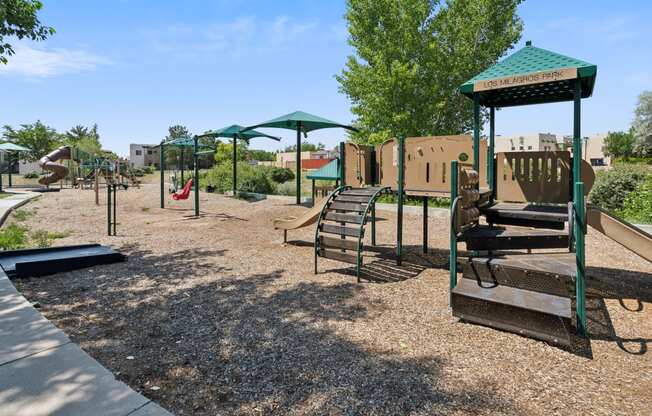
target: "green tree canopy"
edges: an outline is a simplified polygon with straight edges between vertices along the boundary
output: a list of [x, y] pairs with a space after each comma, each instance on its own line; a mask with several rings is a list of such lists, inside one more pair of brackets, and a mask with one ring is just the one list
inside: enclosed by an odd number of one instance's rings
[[635, 112], [635, 118], [632, 127], [634, 138], [634, 150], [636, 154], [642, 157], [652, 157], [652, 91], [645, 91], [638, 96], [638, 103]]
[[0, 62], [5, 64], [8, 62], [7, 57], [14, 54], [14, 50], [11, 44], [5, 41], [5, 37], [14, 37], [21, 40], [25, 38], [37, 41], [45, 40], [49, 36], [55, 33], [55, 30], [51, 27], [44, 26], [40, 21], [37, 16], [38, 11], [42, 8], [42, 2], [37, 0], [0, 0]]
[[461, 133], [470, 130], [472, 123], [472, 104], [458, 93], [458, 86], [496, 62], [520, 39], [523, 25], [517, 14], [517, 8], [521, 0], [348, 0], [346, 18], [349, 29], [349, 42], [356, 54], [349, 57], [344, 70], [336, 78], [340, 84], [340, 90], [348, 96], [352, 103], [352, 112], [358, 117], [355, 126], [361, 129], [361, 133], [352, 135], [355, 140], [380, 142], [389, 137], [399, 135], [411, 136]]
[[21, 157], [28, 161], [33, 162], [38, 160], [43, 156], [59, 146], [63, 144], [62, 136], [54, 129], [45, 125], [40, 120], [33, 124], [23, 124], [17, 130], [8, 125], [4, 125], [2, 135], [4, 140], [29, 148], [31, 151], [21, 153]]
[[630, 131], [625, 132], [621, 131], [617, 132], [609, 132], [604, 142], [603, 152], [609, 156], [622, 158], [627, 161], [634, 153], [634, 138], [631, 128]]
[[[233, 146], [232, 142], [218, 142], [216, 146], [216, 150], [214, 158], [217, 164], [226, 163], [232, 164], [233, 155]], [[248, 143], [244, 140], [237, 140], [237, 160], [241, 161], [245, 160], [248, 152]]]
[[99, 133], [97, 124], [94, 124], [91, 128], [81, 125], [77, 125], [65, 132], [63, 136], [63, 139], [66, 144], [73, 146], [93, 156], [99, 156], [102, 152]]
[[250, 149], [252, 150], [248, 150], [248, 156], [251, 160], [264, 161], [273, 161], [277, 158], [274, 152], [264, 151], [266, 150]]
[[[324, 150], [326, 146], [322, 143], [317, 143], [316, 145], [308, 142], [309, 141], [303, 141], [301, 144], [301, 151], [317, 151]], [[283, 151], [286, 152], [296, 152], [296, 145], [289, 145], [291, 146], [286, 146]]]

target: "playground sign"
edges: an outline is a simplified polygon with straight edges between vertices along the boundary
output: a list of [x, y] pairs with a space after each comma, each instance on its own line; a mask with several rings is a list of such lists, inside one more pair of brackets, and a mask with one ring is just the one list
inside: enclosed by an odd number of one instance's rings
[[473, 91], [477, 92], [523, 86], [544, 83], [575, 79], [577, 78], [577, 68], [572, 67], [570, 68], [563, 68], [533, 72], [526, 74], [522, 74], [492, 79], [475, 81]]

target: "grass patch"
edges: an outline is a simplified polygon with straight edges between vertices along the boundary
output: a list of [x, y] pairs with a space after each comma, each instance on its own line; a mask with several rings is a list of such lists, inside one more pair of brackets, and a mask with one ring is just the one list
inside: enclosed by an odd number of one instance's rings
[[32, 216], [34, 213], [30, 211], [19, 209], [13, 211], [13, 219], [16, 221], [21, 222]]
[[13, 195], [13, 193], [4, 192], [0, 192], [0, 199], [8, 198], [9, 197]]
[[[450, 208], [450, 198], [442, 197], [428, 197], [428, 206], [438, 208]], [[378, 198], [377, 202], [381, 203], [398, 204], [398, 199], [395, 194], [390, 194], [388, 195], [383, 195]], [[414, 197], [404, 197], [404, 205], [411, 206], [422, 206], [423, 202], [422, 198]]]
[[27, 234], [28, 228], [23, 226], [20, 226], [16, 224], [10, 224], [3, 228], [0, 232], [0, 250], [11, 250], [25, 248], [28, 238]]
[[46, 248], [51, 246], [53, 240], [57, 239], [64, 238], [70, 235], [70, 232], [67, 231], [63, 232], [50, 232], [42, 230], [31, 232], [30, 239], [33, 244], [31, 244], [39, 248]]

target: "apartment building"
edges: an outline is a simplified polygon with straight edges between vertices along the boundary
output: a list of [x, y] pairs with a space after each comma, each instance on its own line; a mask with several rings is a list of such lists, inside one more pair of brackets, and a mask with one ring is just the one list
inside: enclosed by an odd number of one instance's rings
[[130, 155], [129, 160], [131, 167], [141, 168], [148, 166], [153, 166], [158, 169], [160, 162], [159, 145], [155, 144], [130, 144]]
[[558, 150], [557, 136], [550, 133], [536, 133], [532, 134], [509, 136], [497, 136], [495, 142], [495, 151], [498, 152], [523, 151], [553, 151]]

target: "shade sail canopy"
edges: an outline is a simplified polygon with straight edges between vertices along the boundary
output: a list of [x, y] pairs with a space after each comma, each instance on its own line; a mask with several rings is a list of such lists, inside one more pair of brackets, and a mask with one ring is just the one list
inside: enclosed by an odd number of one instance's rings
[[198, 136], [199, 138], [210, 137], [216, 138], [218, 137], [227, 138], [231, 138], [236, 137], [242, 139], [247, 140], [258, 137], [263, 137], [279, 141], [281, 139], [255, 130], [251, 130], [243, 131], [245, 127], [238, 125], [233, 125], [216, 130], [208, 131], [203, 134]]
[[339, 170], [339, 159], [334, 159], [319, 169], [307, 175], [307, 179], [314, 180], [330, 180], [332, 181], [340, 179]]
[[16, 144], [7, 142], [8, 143], [4, 143], [0, 144], [0, 151], [30, 151], [30, 149]]
[[346, 125], [301, 111], [295, 111], [295, 112], [275, 118], [271, 120], [248, 127], [244, 130], [249, 130], [260, 127], [281, 128], [296, 130], [300, 124], [302, 132], [306, 133], [315, 130], [327, 128], [342, 128], [350, 130], [356, 130], [352, 126]]
[[460, 86], [459, 91], [470, 98], [478, 96], [480, 105], [488, 107], [501, 107], [569, 101], [574, 100], [575, 82], [578, 78], [581, 82], [581, 97], [586, 98], [592, 95], [597, 71], [597, 66], [584, 61], [532, 46], [531, 42], [527, 42], [525, 47], [477, 75]]
[[[195, 141], [194, 137], [193, 137], [185, 136], [187, 137], [183, 137], [172, 140], [164, 143], [165, 146], [169, 146], [188, 147], [193, 147], [195, 142]], [[199, 141], [198, 146], [198, 147], [203, 148], [210, 148], [212, 147], [207, 145], [200, 142]]]

